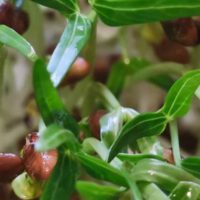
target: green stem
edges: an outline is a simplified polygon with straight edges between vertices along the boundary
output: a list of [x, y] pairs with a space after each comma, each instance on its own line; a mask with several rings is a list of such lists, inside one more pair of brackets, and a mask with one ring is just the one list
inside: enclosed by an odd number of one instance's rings
[[175, 160], [175, 164], [178, 166], [180, 166], [181, 160], [180, 148], [179, 143], [178, 130], [177, 123], [176, 121], [172, 121], [171, 123], [170, 121], [170, 132], [172, 145], [174, 160]]
[[124, 173], [124, 175], [130, 188], [131, 193], [134, 200], [143, 200], [141, 193], [135, 181], [130, 175], [131, 174]]
[[121, 28], [119, 34], [119, 41], [121, 46], [121, 50], [124, 63], [128, 65], [130, 63], [130, 59], [128, 51], [128, 48], [127, 39], [125, 35], [126, 31], [126, 28]]

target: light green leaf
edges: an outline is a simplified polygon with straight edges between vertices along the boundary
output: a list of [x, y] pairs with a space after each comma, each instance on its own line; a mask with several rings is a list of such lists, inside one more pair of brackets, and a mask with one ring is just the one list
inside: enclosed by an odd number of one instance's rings
[[54, 86], [58, 86], [61, 81], [64, 77], [79, 54], [89, 39], [90, 38], [91, 28], [91, 23], [90, 19], [82, 15], [78, 14], [74, 14], [69, 17], [67, 26], [64, 31], [58, 44], [52, 56], [48, 65], [48, 71], [50, 72], [52, 81], [53, 81]]
[[140, 182], [139, 187], [145, 200], [170, 200], [170, 198], [156, 185], [152, 183], [141, 183]]
[[180, 182], [174, 189], [170, 195], [171, 196], [169, 196], [171, 200], [199, 200], [200, 196], [200, 185], [198, 184], [197, 184], [190, 182]]
[[180, 168], [162, 161], [157, 160], [153, 159], [145, 159], [138, 162], [138, 164], [133, 168], [132, 172], [132, 175], [136, 182], [137, 181], [144, 181], [157, 184], [158, 186], [167, 191], [171, 192], [177, 184], [181, 181], [187, 181], [197, 183], [195, 184], [200, 184], [200, 180], [196, 178], [191, 174]]
[[63, 144], [72, 151], [76, 151], [78, 150], [80, 146], [79, 146], [78, 142], [74, 136], [72, 132], [59, 126], [56, 124], [52, 124], [44, 130], [45, 131], [40, 132], [40, 137], [35, 146], [36, 150], [41, 151], [47, 151], [53, 149], [55, 149], [59, 147]]
[[76, 188], [79, 193], [83, 199], [84, 200], [114, 200], [118, 199], [123, 190], [123, 189], [118, 188], [113, 186], [107, 185], [100, 185], [90, 182], [82, 181], [78, 181], [76, 184]]
[[15, 49], [23, 55], [25, 56], [32, 61], [36, 61], [37, 57], [38, 58], [33, 48], [29, 42], [27, 41], [20, 35], [15, 31], [12, 29], [4, 25], [0, 25], [0, 43], [4, 44], [5, 45]]
[[135, 24], [148, 23], [173, 19], [184, 17], [196, 16], [200, 15], [200, 1], [198, 0], [193, 1], [183, 0], [153, 0], [150, 1], [146, 0], [141, 1], [139, 0], [89, 0], [90, 4], [95, 10], [103, 21], [107, 24], [113, 26], [118, 26]]

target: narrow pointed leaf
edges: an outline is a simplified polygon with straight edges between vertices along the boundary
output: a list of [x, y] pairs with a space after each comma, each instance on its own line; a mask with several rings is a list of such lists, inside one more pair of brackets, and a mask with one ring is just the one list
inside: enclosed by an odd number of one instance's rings
[[192, 101], [192, 98], [198, 88], [200, 84], [200, 70], [194, 70], [187, 73], [181, 78], [177, 81], [175, 83], [170, 90], [165, 100], [165, 103], [162, 109], [163, 112], [167, 115], [170, 120], [185, 115], [188, 111]]
[[55, 168], [47, 183], [40, 199], [41, 200], [68, 200], [74, 190], [77, 173], [77, 164], [70, 155], [68, 155], [62, 152], [59, 152], [59, 155], [57, 163]]
[[183, 0], [153, 0], [150, 1], [146, 0], [144, 1], [134, 0], [90, 0], [90, 4], [96, 11], [102, 20], [107, 24], [113, 26], [118, 26], [134, 24], [148, 23], [152, 22], [163, 21], [183, 17], [196, 16], [200, 15], [200, 1], [198, 0], [193, 1]]
[[197, 184], [190, 182], [180, 182], [174, 189], [170, 195], [171, 196], [169, 196], [171, 200], [199, 200], [200, 196], [200, 185], [198, 184]]
[[51, 78], [54, 84], [54, 86], [58, 86], [61, 81], [64, 77], [79, 54], [89, 39], [91, 31], [91, 23], [90, 19], [82, 15], [78, 14], [74, 14], [69, 17], [67, 26], [64, 31], [58, 44], [51, 58], [48, 66], [48, 70], [51, 74]]
[[93, 177], [98, 179], [107, 181], [113, 183], [117, 185], [124, 186], [126, 187], [127, 185], [126, 180], [121, 174], [119, 170], [111, 166], [107, 163], [106, 162], [92, 156], [86, 155], [88, 154], [78, 153], [77, 155], [79, 160], [81, 164], [89, 174]]
[[165, 160], [160, 156], [151, 154], [129, 154], [121, 153], [117, 156], [120, 160], [124, 161], [128, 161], [133, 163], [136, 164], [140, 161], [147, 158], [156, 159], [163, 161]]
[[79, 133], [79, 129], [77, 124], [75, 120], [70, 115], [66, 110], [55, 88], [54, 88], [44, 62], [41, 60], [37, 60], [34, 66], [33, 75], [33, 82], [35, 94], [36, 101], [41, 114], [44, 122], [47, 126], [53, 124], [51, 123], [55, 123], [69, 130], [75, 134], [76, 135], [80, 134]]
[[49, 0], [51, 1], [43, 0], [31, 0], [33, 1], [47, 7], [55, 9], [60, 12], [66, 15], [68, 15], [74, 13], [79, 10], [77, 2], [77, 0]]
[[166, 125], [166, 118], [164, 114], [159, 112], [157, 113], [151, 113], [141, 114], [137, 116], [132, 120], [129, 122], [124, 126], [119, 134], [119, 136], [115, 141], [111, 147], [111, 148], [108, 161], [109, 160], [110, 161], [119, 153], [121, 149], [129, 144], [134, 143], [140, 138], [145, 137], [147, 137], [155, 135], [159, 135], [164, 129]]
[[33, 48], [29, 42], [27, 41], [20, 35], [15, 31], [12, 29], [4, 25], [0, 25], [0, 43], [1, 43], [12, 48], [13, 48], [32, 61], [35, 61], [37, 58], [37, 56]]
[[76, 185], [76, 188], [79, 193], [83, 199], [84, 200], [114, 200], [118, 199], [123, 190], [119, 188], [113, 186], [105, 185], [107, 186], [101, 185], [99, 185], [92, 182], [80, 181], [78, 181]]

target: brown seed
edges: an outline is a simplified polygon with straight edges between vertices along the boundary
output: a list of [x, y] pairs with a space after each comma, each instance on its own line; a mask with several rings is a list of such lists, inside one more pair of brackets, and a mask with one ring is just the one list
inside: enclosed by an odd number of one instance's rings
[[25, 169], [30, 176], [33, 177], [38, 180], [47, 180], [51, 173], [53, 169], [56, 164], [57, 160], [57, 152], [56, 150], [52, 150], [47, 152], [42, 153], [38, 152], [35, 151], [35, 146], [34, 148], [35, 143], [38, 139], [38, 137], [37, 133], [32, 133], [34, 134], [31, 134], [27, 137], [26, 144], [23, 149], [23, 157], [25, 168]]
[[169, 149], [165, 148], [163, 154], [164, 159], [168, 162], [168, 163], [173, 164], [175, 163], [173, 153], [171, 149]]
[[22, 34], [26, 32], [29, 26], [29, 17], [27, 13], [25, 11], [21, 10], [15, 10], [15, 12], [13, 13], [11, 26], [14, 30], [20, 34]]
[[65, 86], [71, 84], [73, 84], [79, 81], [84, 78], [89, 74], [90, 70], [90, 66], [89, 64], [84, 58], [78, 57], [75, 62], [72, 66], [65, 78], [63, 80], [61, 84], [61, 86]]
[[12, 154], [0, 153], [0, 182], [10, 182], [12, 180], [18, 175], [23, 172], [24, 168], [22, 160], [20, 157], [14, 154]]
[[186, 46], [192, 46], [197, 44], [199, 38], [198, 37], [198, 31], [195, 23], [193, 19], [191, 18], [183, 18], [179, 19], [171, 21], [162, 22], [162, 25], [165, 31], [165, 32], [169, 38], [171, 40]]
[[20, 34], [22, 34], [28, 29], [29, 23], [29, 18], [28, 14], [24, 11], [15, 9], [13, 5], [10, 3], [6, 1], [4, 1], [0, 6], [0, 24], [3, 24], [10, 27]]
[[99, 110], [95, 112], [90, 115], [88, 121], [89, 119], [89, 126], [92, 132], [93, 136], [94, 137], [98, 139], [100, 139], [100, 121], [101, 117], [103, 117], [107, 112], [104, 110]]
[[184, 46], [180, 45], [177, 43], [171, 41], [166, 38], [164, 38], [160, 44], [156, 45], [154, 45], [154, 50], [156, 54], [160, 59], [160, 60], [165, 61], [170, 61], [179, 63], [184, 64], [185, 64], [189, 63], [190, 59], [190, 56], [187, 50]]

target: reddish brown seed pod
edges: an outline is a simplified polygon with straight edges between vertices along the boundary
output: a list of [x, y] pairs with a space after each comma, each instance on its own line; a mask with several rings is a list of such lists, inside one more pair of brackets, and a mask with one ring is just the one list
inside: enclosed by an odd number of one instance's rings
[[173, 154], [172, 149], [165, 148], [163, 154], [164, 159], [168, 162], [168, 163], [173, 164], [175, 163]]
[[22, 34], [26, 32], [29, 26], [29, 17], [27, 13], [25, 11], [21, 10], [15, 10], [15, 12], [13, 14], [12, 19], [11, 26], [14, 30], [20, 34]]
[[78, 57], [74, 63], [66, 76], [63, 80], [61, 84], [61, 86], [65, 86], [71, 84], [73, 84], [79, 81], [87, 76], [90, 72], [90, 66], [89, 64], [84, 58]]
[[93, 137], [98, 138], [96, 139], [100, 139], [100, 121], [101, 117], [103, 117], [107, 112], [104, 110], [99, 110], [95, 112], [90, 114], [89, 118], [88, 120], [90, 129], [93, 135]]
[[14, 12], [14, 8], [12, 4], [6, 1], [3, 1], [0, 5], [0, 24], [3, 24], [8, 26], [11, 27], [12, 21], [12, 17]]
[[169, 61], [176, 62], [182, 64], [188, 64], [190, 60], [190, 56], [189, 53], [185, 47], [177, 43], [173, 42], [166, 38], [164, 38], [160, 44], [156, 45], [154, 45], [154, 49], [155, 53], [160, 59], [160, 60], [165, 61]]
[[23, 158], [25, 169], [30, 176], [35, 178], [37, 180], [47, 180], [51, 173], [53, 169], [56, 164], [57, 160], [57, 152], [56, 150], [52, 150], [47, 152], [36, 152], [34, 146], [39, 137], [36, 132], [28, 136], [26, 140], [26, 144], [23, 149]]
[[4, 153], [0, 153], [0, 182], [9, 182], [13, 180], [16, 176], [23, 172], [24, 168], [22, 160], [20, 157], [14, 154]]
[[192, 46], [197, 44], [199, 39], [198, 32], [195, 22], [192, 18], [182, 18], [177, 20], [162, 22], [162, 24], [163, 28], [169, 39], [183, 45], [188, 46]]

